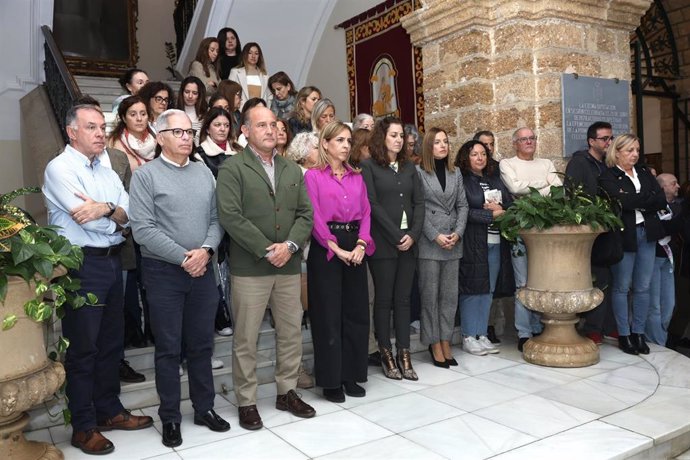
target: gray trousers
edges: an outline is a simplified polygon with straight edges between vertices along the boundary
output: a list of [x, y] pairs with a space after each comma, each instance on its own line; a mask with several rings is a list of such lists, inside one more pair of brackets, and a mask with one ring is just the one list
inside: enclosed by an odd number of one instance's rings
[[451, 341], [454, 328], [454, 321], [458, 306], [458, 291], [459, 259], [442, 261], [423, 259], [418, 259], [418, 269], [419, 287], [421, 299], [421, 342], [426, 345], [436, 344], [442, 340]]

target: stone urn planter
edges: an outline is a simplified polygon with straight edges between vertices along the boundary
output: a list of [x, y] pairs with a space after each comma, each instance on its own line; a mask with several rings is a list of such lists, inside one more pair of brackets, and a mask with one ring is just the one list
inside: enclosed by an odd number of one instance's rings
[[590, 263], [592, 246], [595, 239], [603, 230], [593, 230], [590, 226], [582, 225], [553, 226], [544, 230], [531, 229], [518, 232], [527, 246], [528, 262], [527, 286], [516, 293], [519, 299], [527, 308], [542, 313], [542, 321], [545, 327], [542, 334], [527, 341], [523, 348], [523, 357], [529, 363], [554, 367], [583, 367], [599, 362], [599, 348], [591, 339], [578, 335], [575, 326], [578, 321], [577, 313], [589, 311], [601, 303], [603, 299], [603, 292], [597, 288], [593, 288]]
[[18, 321], [9, 329], [0, 331], [0, 348], [2, 355], [0, 362], [0, 458], [16, 460], [41, 459], [64, 459], [62, 452], [51, 444], [29, 441], [25, 439], [22, 432], [30, 419], [26, 411], [51, 398], [65, 380], [65, 372], [61, 363], [51, 361], [47, 358], [44, 331], [44, 323], [35, 321], [27, 316], [24, 310], [25, 303], [35, 297], [35, 284], [29, 284], [20, 278], [10, 277], [8, 285], [8, 291], [4, 303], [0, 305], [0, 319], [9, 315], [16, 315]]

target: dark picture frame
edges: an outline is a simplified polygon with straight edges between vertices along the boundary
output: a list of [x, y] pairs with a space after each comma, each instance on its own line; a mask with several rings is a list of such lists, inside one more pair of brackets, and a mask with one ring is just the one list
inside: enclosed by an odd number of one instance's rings
[[136, 37], [136, 31], [138, 16], [138, 0], [55, 0], [54, 6], [53, 32], [56, 42], [62, 51], [69, 70], [76, 75], [84, 75], [118, 77], [128, 68], [135, 67], [138, 60], [138, 45]]

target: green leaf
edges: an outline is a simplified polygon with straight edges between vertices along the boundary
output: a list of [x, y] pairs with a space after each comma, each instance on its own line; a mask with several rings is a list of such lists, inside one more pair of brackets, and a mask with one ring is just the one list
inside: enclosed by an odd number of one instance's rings
[[0, 302], [1, 300], [4, 304], [4, 301], [6, 297], [8, 286], [8, 280], [6, 275], [1, 273], [0, 274]]
[[60, 336], [57, 343], [57, 347], [58, 353], [62, 354], [66, 351], [70, 344], [69, 339], [66, 338], [62, 336]]
[[60, 263], [64, 266], [69, 269], [77, 269], [80, 267], [81, 263], [74, 257], [68, 256], [66, 256], [61, 258]]
[[71, 412], [68, 408], [64, 408], [62, 412], [64, 423], [65, 426], [67, 426], [71, 424], [72, 416], [71, 417]]
[[52, 275], [53, 269], [53, 264], [49, 260], [43, 259], [37, 259], [33, 261], [33, 265], [36, 271], [43, 277], [48, 278]]
[[95, 294], [91, 293], [87, 293], [86, 296], [88, 305], [97, 305], [98, 303], [98, 298]]
[[36, 315], [35, 319], [38, 321], [45, 321], [51, 318], [53, 313], [52, 306], [48, 303], [44, 302], [40, 302], [36, 310]]
[[12, 314], [5, 316], [5, 317], [2, 322], [2, 330], [8, 330], [12, 328], [16, 323], [18, 319], [16, 315]]
[[32, 247], [29, 245], [32, 243], [27, 243], [23, 244], [12, 244], [11, 252], [13, 259], [13, 264], [18, 265], [27, 260], [31, 258], [34, 254]]

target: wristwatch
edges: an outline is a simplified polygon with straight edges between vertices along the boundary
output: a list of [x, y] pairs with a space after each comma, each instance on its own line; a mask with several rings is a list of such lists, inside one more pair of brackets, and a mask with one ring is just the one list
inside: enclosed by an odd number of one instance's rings
[[203, 247], [207, 252], [210, 258], [211, 257], [215, 254], [215, 251], [210, 247]]
[[105, 217], [109, 218], [113, 215], [116, 210], [116, 205], [111, 202], [108, 202], [106, 203], [109, 209], [109, 210], [105, 215]]
[[290, 254], [294, 254], [299, 251], [299, 246], [295, 243], [293, 241], [288, 240], [286, 243], [288, 247], [288, 252], [289, 250]]

